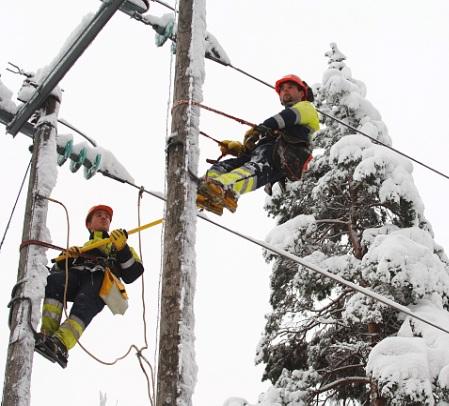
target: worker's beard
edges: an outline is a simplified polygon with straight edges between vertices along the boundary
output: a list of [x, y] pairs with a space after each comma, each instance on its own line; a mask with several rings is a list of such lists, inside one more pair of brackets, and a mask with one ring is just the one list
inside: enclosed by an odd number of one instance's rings
[[295, 101], [291, 100], [287, 101], [285, 101], [281, 102], [283, 106], [288, 107], [292, 107], [295, 103]]
[[281, 99], [281, 104], [286, 107], [290, 107], [294, 105], [296, 102], [290, 95], [283, 96], [285, 97]]

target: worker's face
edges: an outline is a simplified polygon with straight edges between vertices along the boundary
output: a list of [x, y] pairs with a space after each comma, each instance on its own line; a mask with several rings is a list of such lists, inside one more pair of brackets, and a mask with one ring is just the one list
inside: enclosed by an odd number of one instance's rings
[[288, 81], [281, 85], [279, 94], [280, 100], [282, 105], [287, 106], [291, 106], [298, 102], [303, 100], [304, 96], [304, 91], [298, 87], [298, 85], [293, 82]]
[[111, 220], [108, 213], [104, 210], [96, 210], [92, 215], [90, 221], [87, 223], [87, 227], [91, 232], [96, 231], [109, 231], [110, 224]]

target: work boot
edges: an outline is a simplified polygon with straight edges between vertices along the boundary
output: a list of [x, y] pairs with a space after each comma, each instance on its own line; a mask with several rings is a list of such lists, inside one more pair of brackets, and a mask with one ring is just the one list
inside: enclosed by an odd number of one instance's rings
[[35, 337], [35, 351], [44, 357], [48, 360], [54, 363], [56, 362], [64, 368], [66, 367], [67, 363], [67, 351], [65, 348], [59, 349], [59, 346], [63, 346], [62, 342], [59, 344], [54, 342], [54, 340], [60, 341], [55, 338], [48, 335], [40, 331]]
[[232, 189], [231, 187], [226, 187], [225, 189], [225, 193], [223, 201], [224, 207], [233, 213], [235, 212], [237, 208], [237, 204], [238, 196]]
[[218, 215], [222, 215], [224, 207], [233, 213], [236, 212], [238, 195], [233, 191], [231, 186], [225, 186], [215, 179], [208, 177], [202, 179], [198, 189], [198, 193], [196, 202], [198, 207], [212, 212]]
[[198, 187], [196, 203], [199, 208], [207, 210], [212, 212], [218, 215], [222, 215], [223, 211], [225, 195], [225, 190], [223, 185], [217, 181], [213, 179], [208, 177], [204, 177], [201, 181]]
[[66, 347], [57, 337], [52, 336], [47, 338], [46, 343], [47, 349], [48, 347], [50, 357], [56, 362], [63, 368], [66, 368], [68, 361], [68, 351]]
[[222, 204], [225, 194], [225, 189], [223, 185], [219, 182], [212, 178], [208, 177], [204, 177], [201, 181], [198, 187], [198, 194], [204, 196], [210, 201], [216, 204]]
[[224, 206], [219, 204], [215, 204], [208, 200], [208, 198], [202, 195], [197, 195], [196, 202], [197, 207], [201, 210], [206, 210], [221, 216], [223, 214], [223, 210]]
[[42, 332], [35, 334], [35, 351], [39, 353], [44, 356], [48, 351], [47, 345], [46, 343], [49, 336], [46, 334]]

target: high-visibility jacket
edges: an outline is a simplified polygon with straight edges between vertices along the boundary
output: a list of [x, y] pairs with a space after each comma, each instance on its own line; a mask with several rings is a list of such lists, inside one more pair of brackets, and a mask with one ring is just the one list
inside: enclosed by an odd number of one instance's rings
[[308, 101], [301, 101], [291, 106], [286, 108], [279, 113], [269, 118], [262, 123], [265, 126], [274, 130], [283, 130], [287, 142], [297, 143], [297, 142], [301, 141], [309, 144], [313, 133], [320, 129], [318, 113], [314, 105]]

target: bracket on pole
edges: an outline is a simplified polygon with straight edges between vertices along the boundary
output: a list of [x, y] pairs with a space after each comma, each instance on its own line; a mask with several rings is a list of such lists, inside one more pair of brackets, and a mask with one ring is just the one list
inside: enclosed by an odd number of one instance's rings
[[12, 120], [6, 127], [7, 132], [15, 136], [27, 122], [35, 111], [40, 107], [60, 81], [74, 64], [114, 14], [122, 5], [127, 0], [111, 0], [103, 3], [86, 28], [75, 40], [73, 44], [61, 57], [44, 78], [30, 98], [25, 104], [21, 106]]

